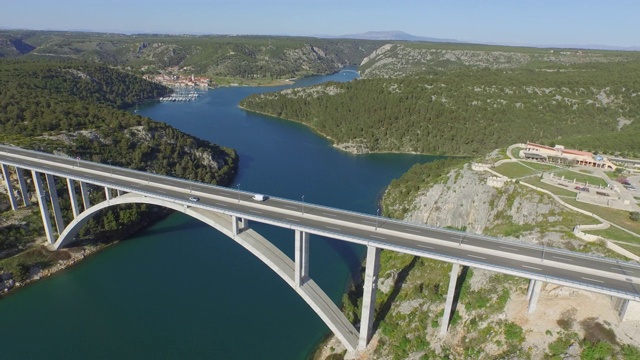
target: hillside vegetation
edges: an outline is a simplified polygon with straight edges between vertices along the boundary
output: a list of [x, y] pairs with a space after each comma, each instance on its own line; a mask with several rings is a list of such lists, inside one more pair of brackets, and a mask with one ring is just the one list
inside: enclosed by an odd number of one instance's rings
[[[589, 150], [639, 153], [640, 149], [632, 144], [640, 133], [640, 121], [635, 121], [640, 110], [640, 78], [628, 74], [640, 74], [640, 62], [576, 65], [569, 71], [542, 71], [527, 69], [463, 69], [390, 79], [385, 78], [365, 79], [347, 83], [329, 83], [309, 88], [292, 89], [274, 93], [252, 95], [242, 101], [241, 106], [247, 109], [305, 123], [332, 139], [338, 146], [357, 151], [391, 151], [454, 155], [478, 155], [496, 148], [523, 141], [548, 142], [559, 142], [567, 145], [580, 144]], [[595, 133], [599, 140], [593, 144], [587, 141]]]
[[[101, 65], [79, 62], [0, 60], [0, 143], [49, 152], [140, 170], [169, 175], [215, 184], [226, 185], [232, 180], [238, 166], [238, 157], [234, 150], [221, 147], [185, 134], [165, 124], [127, 112], [121, 108], [131, 104], [165, 94], [168, 89], [135, 76]], [[37, 205], [15, 212], [9, 211], [6, 196], [1, 195], [0, 203], [0, 258], [20, 254], [0, 261], [0, 276], [3, 271], [17, 281], [26, 280], [31, 268], [36, 265], [40, 268], [51, 266], [60, 255], [50, 256], [49, 252], [31, 246], [44, 233]], [[79, 234], [81, 241], [88, 243], [110, 242], [119, 239], [168, 213], [148, 205], [130, 205], [106, 209], [89, 221]], [[64, 219], [67, 224], [73, 219], [66, 183], [58, 180], [57, 185]], [[104, 200], [104, 189], [97, 188], [91, 194], [93, 204]], [[0, 281], [0, 292], [4, 289]]]
[[435, 71], [449, 71], [457, 69], [472, 68], [503, 69], [527, 68], [534, 70], [568, 70], [572, 65], [624, 62], [639, 58], [636, 54], [625, 52], [569, 49], [546, 49], [468, 44], [451, 44], [414, 42], [408, 43], [386, 44], [378, 49], [371, 55], [364, 59], [359, 69], [363, 78], [395, 78]]
[[236, 36], [214, 35], [197, 36], [181, 35], [128, 35], [74, 32], [24, 31], [2, 31], [0, 35], [0, 56], [16, 56], [27, 53], [31, 57], [54, 56], [102, 63], [141, 73], [153, 73], [170, 69], [178, 73], [204, 75], [217, 80], [224, 78], [247, 79], [283, 79], [336, 72], [343, 66], [358, 64], [382, 43], [374, 41], [339, 39], [341, 40], [268, 36]]

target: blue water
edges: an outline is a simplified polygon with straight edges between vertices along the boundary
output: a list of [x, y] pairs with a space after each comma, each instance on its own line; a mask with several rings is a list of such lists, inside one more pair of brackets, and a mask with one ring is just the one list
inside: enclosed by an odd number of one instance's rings
[[[0, 301], [0, 358], [65, 359], [177, 359], [305, 359], [329, 329], [303, 300], [270, 269], [237, 244], [201, 223], [180, 214], [174, 214], [141, 234], [108, 249], [56, 275], [20, 290]], [[185, 132], [224, 146], [235, 148], [240, 156], [240, 170], [232, 186], [245, 190], [309, 202], [374, 214], [385, 186], [415, 163], [431, 161], [429, 156], [391, 154], [351, 155], [337, 150], [303, 125], [244, 111], [236, 104], [250, 94], [284, 88], [235, 87], [204, 91], [196, 101], [187, 103], [155, 103], [140, 107], [138, 113], [169, 124]], [[311, 236], [310, 275], [338, 305], [352, 278], [357, 274], [364, 249], [344, 242]], [[292, 257], [294, 236], [292, 231], [251, 223], [253, 227]], [[356, 73], [343, 72], [333, 75], [299, 80], [294, 86], [306, 86], [328, 81], [351, 81]]]

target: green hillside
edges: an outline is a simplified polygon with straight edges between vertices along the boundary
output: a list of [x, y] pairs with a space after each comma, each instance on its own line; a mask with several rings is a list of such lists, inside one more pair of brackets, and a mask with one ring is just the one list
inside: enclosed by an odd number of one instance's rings
[[212, 78], [259, 79], [285, 79], [310, 75], [332, 73], [347, 65], [358, 65], [364, 57], [383, 44], [383, 42], [356, 40], [339, 40], [295, 37], [206, 35], [201, 36], [179, 35], [131, 35], [73, 32], [33, 31], [7, 31], [0, 31], [0, 37], [10, 38], [13, 42], [0, 43], [0, 56], [18, 56], [22, 54], [14, 46], [18, 41], [34, 48], [26, 56], [33, 57], [51, 56], [97, 62], [119, 67], [124, 70], [145, 73], [154, 73], [160, 71], [170, 71], [174, 73], [204, 75]]
[[[137, 102], [166, 94], [169, 89], [103, 65], [72, 61], [43, 61], [0, 60], [0, 143], [86, 159], [98, 162], [221, 185], [229, 184], [238, 168], [238, 157], [235, 151], [195, 138], [165, 124], [127, 112], [123, 108]], [[34, 243], [44, 232], [37, 205], [23, 208], [16, 212], [10, 210], [6, 195], [0, 197], [0, 273], [10, 273], [17, 282], [25, 281], [32, 266], [46, 268], [65, 258], [64, 251], [57, 252], [53, 255]], [[119, 240], [166, 215], [167, 211], [153, 206], [136, 204], [119, 206], [103, 210], [89, 221], [79, 234], [79, 244], [97, 244]], [[58, 180], [57, 185], [64, 220], [67, 224], [73, 219], [68, 193], [64, 182]], [[104, 201], [104, 189], [95, 188], [90, 193], [92, 204]]]
[[408, 77], [363, 79], [349, 83], [328, 83], [311, 88], [287, 90], [275, 93], [253, 95], [243, 100], [241, 106], [247, 109], [305, 123], [333, 140], [336, 144], [376, 151], [392, 151], [455, 155], [475, 155], [514, 143], [527, 141], [546, 142], [557, 142], [597, 151], [626, 152], [630, 155], [640, 153], [640, 149], [631, 143], [640, 133], [640, 121], [634, 121], [640, 112], [640, 75], [640, 63], [627, 57], [628, 61], [576, 64], [555, 70], [526, 68], [498, 69], [471, 67], [446, 71], [434, 71]]

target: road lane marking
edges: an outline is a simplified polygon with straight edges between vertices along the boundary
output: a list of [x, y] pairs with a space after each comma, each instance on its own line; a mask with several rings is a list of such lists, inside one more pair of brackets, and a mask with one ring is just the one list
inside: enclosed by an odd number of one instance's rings
[[417, 233], [421, 233], [421, 231], [419, 230], [407, 228], [404, 228], [405, 232], [406, 231]]
[[572, 259], [557, 256], [553, 255], [555, 256], [551, 256], [554, 258], [563, 260], [571, 262], [574, 260], [570, 260]]
[[419, 244], [416, 245], [419, 247], [430, 249], [434, 249], [433, 247]]
[[223, 207], [227, 207], [227, 204], [225, 204], [217, 202], [213, 202], [214, 205], [222, 206]]
[[365, 220], [360, 221], [363, 223], [371, 224], [375, 224], [374, 225], [378, 223], [376, 222], [369, 221]]
[[371, 237], [380, 239], [384, 240], [388, 239], [387, 238], [379, 236], [374, 235], [370, 235]]
[[539, 268], [538, 268], [530, 266], [525, 265], [521, 265], [522, 267], [536, 270], [540, 271], [543, 269]]
[[580, 277], [585, 280], [592, 281], [600, 283], [604, 283], [604, 281], [593, 279], [584, 277]]
[[330, 229], [341, 231], [343, 229], [339, 228], [330, 226], [327, 225], [326, 227]]
[[486, 258], [484, 257], [479, 256], [475, 255], [468, 254], [467, 256], [480, 259], [486, 260]]
[[500, 246], [498, 247], [503, 248], [509, 250], [516, 251], [520, 251], [516, 248], [515, 248], [504, 246]]
[[301, 220], [295, 219], [294, 219], [286, 217], [285, 219], [288, 220], [296, 222], [298, 222]]
[[626, 274], [636, 274], [636, 272], [634, 270], [626, 269], [620, 266], [614, 267], [612, 265], [611, 269], [617, 270], [625, 273]]
[[290, 205], [285, 205], [283, 206], [291, 209], [299, 209], [299, 207], [297, 207]]
[[257, 210], [253, 210], [251, 209], [247, 211], [260, 214], [262, 214], [262, 212]]
[[327, 213], [323, 212], [322, 214], [327, 216], [336, 217], [337, 217], [337, 215], [329, 213]]

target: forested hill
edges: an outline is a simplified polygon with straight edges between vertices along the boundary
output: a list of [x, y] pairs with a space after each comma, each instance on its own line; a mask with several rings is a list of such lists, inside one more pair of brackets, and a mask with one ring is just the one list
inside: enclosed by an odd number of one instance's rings
[[[0, 60], [0, 144], [6, 144], [90, 160], [113, 165], [222, 185], [230, 183], [237, 169], [238, 159], [234, 150], [224, 148], [183, 133], [165, 124], [127, 112], [121, 107], [165, 94], [169, 89], [105, 66], [80, 62], [44, 60], [37, 61]], [[30, 279], [30, 275], [68, 258], [64, 251], [52, 253], [38, 246], [43, 230], [37, 206], [22, 208], [16, 212], [10, 211], [7, 196], [1, 196], [0, 204], [0, 279], [10, 279], [10, 283], [0, 281], [0, 294], [13, 286], [13, 281], [20, 282]], [[78, 243], [95, 245], [123, 239], [144, 226], [152, 223], [168, 213], [156, 207], [143, 204], [128, 204], [108, 208], [91, 218], [78, 235]], [[57, 186], [64, 220], [67, 224], [74, 219], [65, 183], [58, 181]], [[104, 201], [104, 188], [90, 192], [91, 204]]]
[[96, 62], [116, 66], [128, 71], [150, 74], [167, 71], [173, 74], [208, 76], [216, 82], [247, 80], [265, 80], [284, 79], [337, 72], [343, 66], [360, 64], [363, 59], [385, 43], [379, 41], [344, 39], [327, 39], [273, 36], [177, 35], [130, 35], [95, 33], [16, 30], [0, 30], [0, 57], [21, 56], [36, 57], [51, 56]]
[[158, 97], [168, 92], [167, 88], [102, 65], [63, 61], [31, 61], [5, 60], [0, 62], [0, 142], [51, 152], [56, 151], [105, 163], [110, 161], [115, 165], [179, 176], [207, 182], [225, 184], [229, 182], [235, 172], [237, 157], [235, 152], [185, 134], [165, 124], [127, 112], [121, 108], [146, 99]]
[[[363, 79], [347, 83], [327, 83], [311, 88], [285, 90], [280, 92], [252, 95], [241, 102], [241, 107], [307, 124], [333, 140], [337, 146], [356, 152], [377, 151], [392, 151], [455, 155], [473, 155], [518, 142], [558, 142], [566, 145], [579, 144], [584, 148], [595, 151], [617, 151], [629, 154], [640, 152], [636, 142], [640, 133], [640, 63], [633, 61], [619, 62], [575, 64], [570, 67], [559, 65], [556, 69], [514, 68], [508, 70], [470, 67], [445, 71], [432, 71], [409, 77]], [[596, 142], [589, 141], [589, 136], [600, 140]]]

